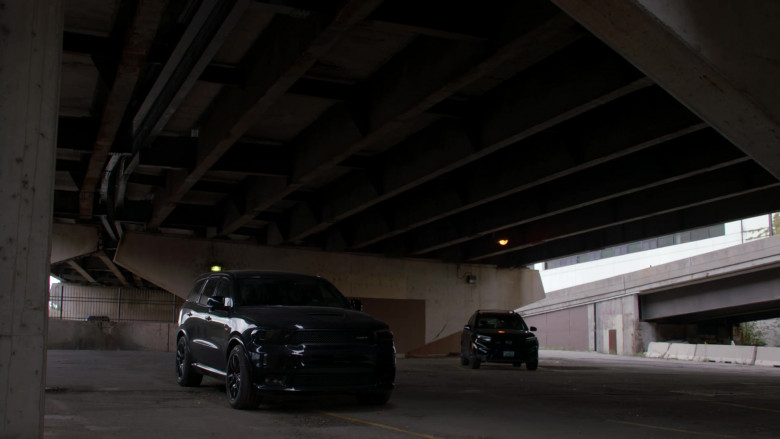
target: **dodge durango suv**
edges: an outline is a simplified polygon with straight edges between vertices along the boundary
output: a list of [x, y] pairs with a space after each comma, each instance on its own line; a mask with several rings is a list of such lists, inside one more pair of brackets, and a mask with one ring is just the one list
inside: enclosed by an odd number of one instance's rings
[[536, 370], [538, 366], [538, 353], [539, 345], [538, 340], [533, 333], [537, 328], [533, 326], [529, 328], [521, 316], [513, 311], [497, 310], [478, 310], [472, 315], [462, 331], [461, 342], [461, 365], [468, 365], [473, 369], [479, 369], [481, 362], [511, 363], [515, 366], [519, 366], [525, 363], [527, 370]]
[[235, 409], [248, 409], [258, 407], [265, 392], [343, 392], [355, 394], [360, 402], [382, 405], [388, 401], [394, 388], [395, 370], [395, 351], [392, 333], [387, 325], [360, 311], [362, 307], [357, 300], [347, 300], [331, 283], [319, 277], [296, 274], [255, 271], [227, 271], [203, 275], [198, 278], [180, 312], [176, 354], [177, 383], [183, 386], [198, 386], [205, 375], [225, 380], [228, 403]]

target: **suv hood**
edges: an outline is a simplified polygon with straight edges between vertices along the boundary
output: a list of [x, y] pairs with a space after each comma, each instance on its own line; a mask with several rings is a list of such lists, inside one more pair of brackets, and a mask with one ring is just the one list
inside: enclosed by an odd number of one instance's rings
[[272, 327], [272, 328], [297, 330], [306, 329], [363, 329], [376, 330], [387, 329], [388, 325], [362, 312], [355, 310], [331, 307], [266, 306], [268, 307], [237, 307], [235, 313], [261, 327]]

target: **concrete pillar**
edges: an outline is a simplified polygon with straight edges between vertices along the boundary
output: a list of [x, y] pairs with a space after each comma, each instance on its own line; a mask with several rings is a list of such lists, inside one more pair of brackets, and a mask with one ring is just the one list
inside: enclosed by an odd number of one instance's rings
[[0, 435], [4, 438], [39, 438], [43, 436], [44, 392], [46, 369], [47, 299], [57, 121], [59, 97], [63, 18], [60, 0], [0, 1], [0, 305]]

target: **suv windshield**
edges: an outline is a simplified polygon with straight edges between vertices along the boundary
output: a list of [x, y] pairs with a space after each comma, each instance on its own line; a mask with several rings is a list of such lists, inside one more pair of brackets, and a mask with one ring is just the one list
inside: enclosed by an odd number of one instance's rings
[[349, 304], [342, 294], [334, 287], [328, 283], [317, 279], [252, 277], [239, 279], [237, 283], [237, 306], [317, 306], [349, 308]]
[[507, 329], [526, 330], [528, 329], [523, 319], [518, 314], [481, 314], [477, 320], [477, 329]]

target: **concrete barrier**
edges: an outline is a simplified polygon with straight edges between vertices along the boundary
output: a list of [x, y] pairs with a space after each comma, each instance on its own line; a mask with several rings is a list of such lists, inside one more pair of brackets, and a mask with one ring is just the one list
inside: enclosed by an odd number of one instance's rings
[[669, 349], [671, 344], [664, 342], [650, 342], [645, 356], [648, 358], [663, 358]]
[[757, 348], [755, 365], [760, 366], [769, 366], [780, 367], [780, 348], [776, 347], [759, 347]]
[[50, 319], [49, 324], [47, 345], [49, 349], [121, 350], [136, 350], [166, 352], [175, 352], [175, 337], [177, 325], [173, 323], [141, 322], [91, 322]]
[[696, 350], [696, 345], [679, 343], [672, 343], [669, 347], [663, 358], [667, 359], [684, 360], [690, 361], [694, 358]]
[[708, 361], [712, 362], [751, 365], [755, 363], [756, 355], [756, 346], [750, 346], [722, 345], [701, 344], [697, 345], [693, 361]]

